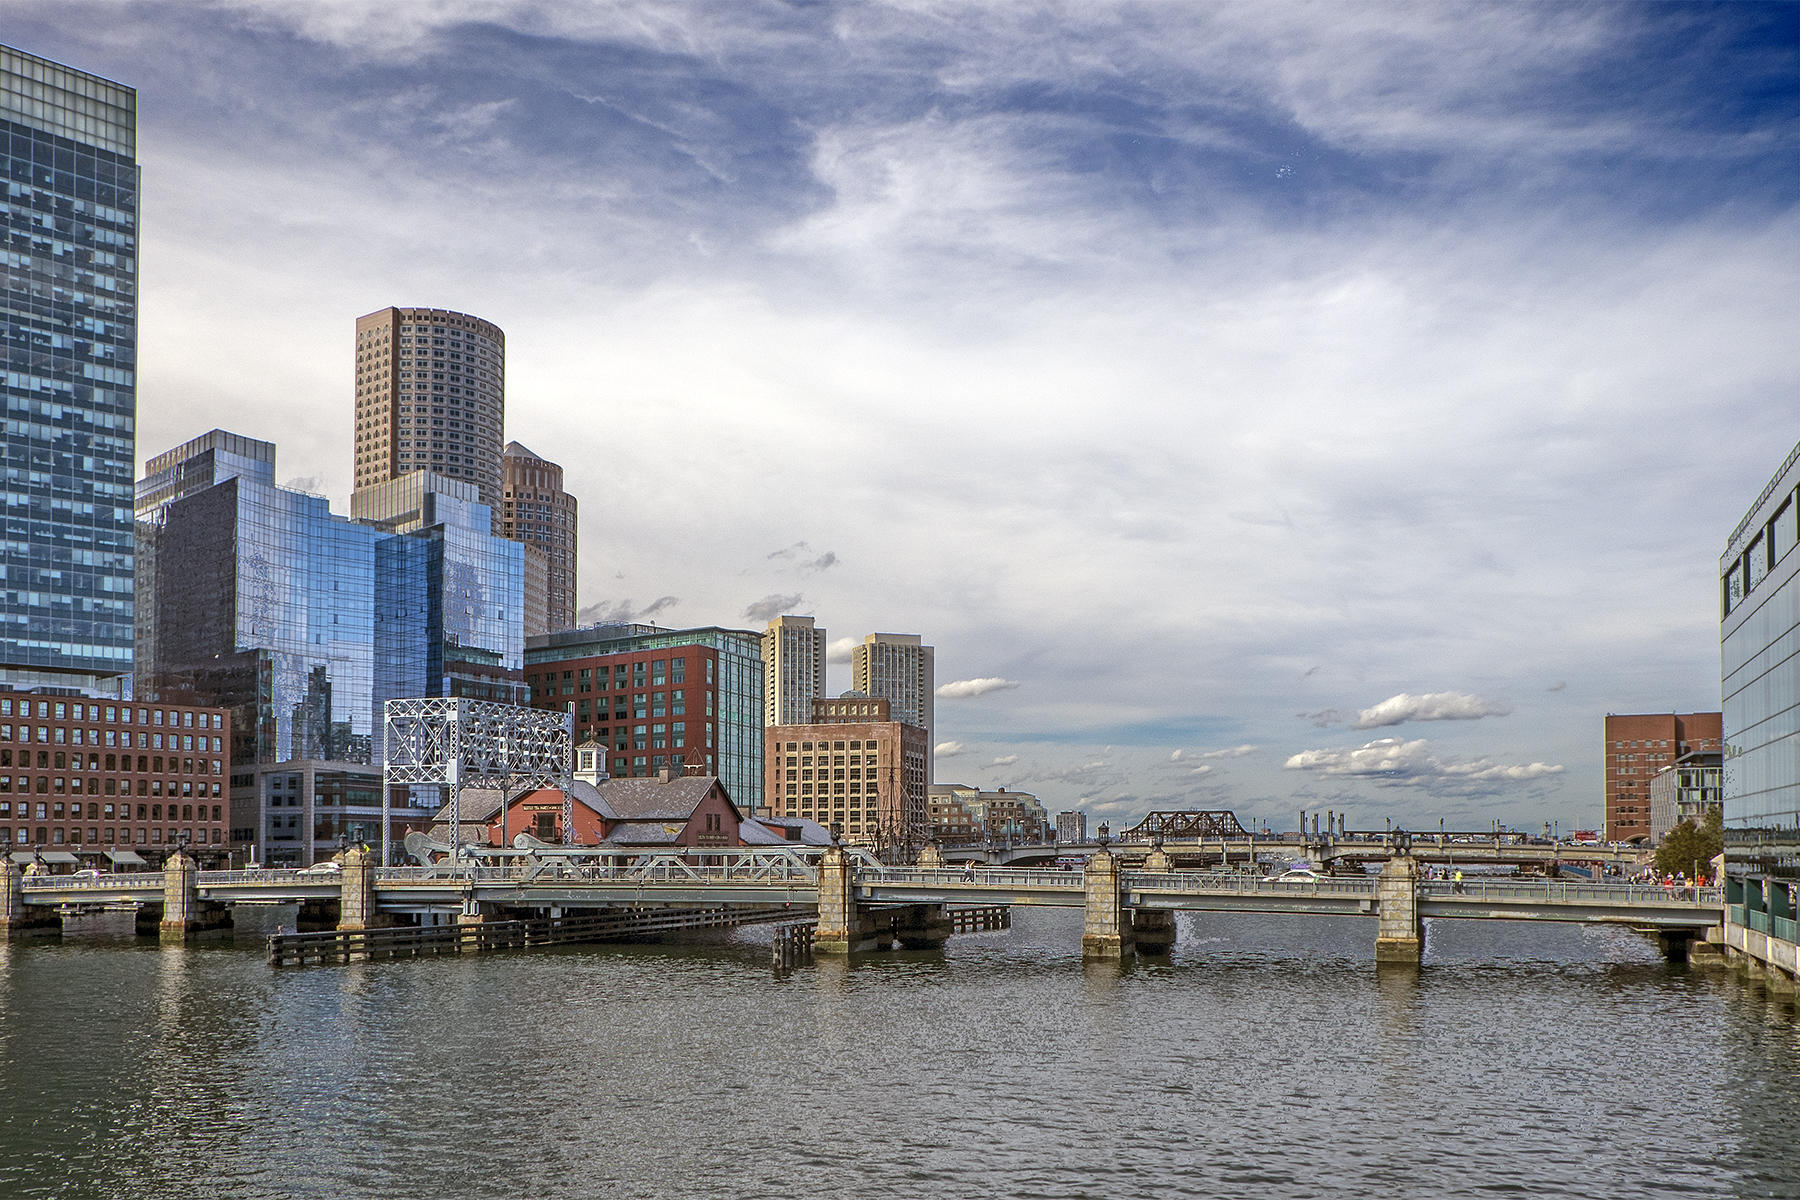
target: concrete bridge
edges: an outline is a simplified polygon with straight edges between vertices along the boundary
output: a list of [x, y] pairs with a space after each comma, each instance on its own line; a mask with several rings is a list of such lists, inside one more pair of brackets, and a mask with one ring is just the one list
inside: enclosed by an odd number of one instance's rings
[[1176, 871], [1166, 853], [1152, 851], [1140, 869], [1127, 869], [1117, 854], [1100, 846], [1080, 871], [961, 866], [929, 860], [918, 867], [888, 867], [859, 852], [838, 847], [817, 851], [780, 849], [637, 856], [564, 848], [554, 852], [489, 852], [482, 861], [382, 869], [368, 851], [351, 850], [340, 870], [199, 871], [186, 855], [172, 856], [161, 873], [87, 876], [21, 876], [16, 866], [0, 872], [0, 916], [9, 935], [56, 931], [63, 911], [110, 904], [137, 906], [141, 931], [177, 940], [230, 924], [230, 905], [247, 902], [295, 902], [312, 927], [362, 931], [386, 926], [458, 924], [599, 910], [690, 909], [716, 914], [721, 906], [817, 913], [815, 951], [844, 953], [868, 950], [891, 937], [910, 945], [931, 945], [951, 935], [945, 906], [960, 903], [1076, 907], [1084, 910], [1083, 955], [1111, 959], [1134, 951], [1165, 952], [1174, 942], [1177, 910], [1373, 917], [1378, 961], [1417, 962], [1423, 947], [1423, 919], [1507, 919], [1622, 924], [1657, 932], [1666, 952], [1677, 957], [1688, 940], [1719, 924], [1723, 909], [1719, 889], [1476, 878], [1461, 886], [1425, 879], [1415, 856], [1392, 857], [1379, 875], [1278, 883], [1246, 872]]

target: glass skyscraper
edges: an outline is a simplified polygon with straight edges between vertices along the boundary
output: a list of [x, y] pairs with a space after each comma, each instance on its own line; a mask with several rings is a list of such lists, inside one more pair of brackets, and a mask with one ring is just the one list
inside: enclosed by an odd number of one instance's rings
[[523, 547], [491, 533], [491, 512], [476, 500], [476, 485], [417, 473], [359, 493], [357, 520], [330, 513], [327, 499], [274, 485], [274, 445], [216, 430], [151, 460], [139, 488], [140, 690], [160, 696], [202, 699], [234, 709], [234, 764], [311, 760], [361, 764], [380, 762], [383, 706], [387, 699], [458, 695], [522, 703]]
[[92, 687], [113, 685], [132, 671], [138, 165], [135, 158], [136, 95], [133, 89], [0, 45], [0, 154], [4, 155], [6, 192], [0, 212], [6, 242], [4, 264], [5, 369], [0, 379], [4, 400], [5, 531], [0, 557], [0, 684]]
[[1800, 446], [1796, 446], [1734, 531], [1720, 561], [1723, 772], [1727, 909], [1725, 927], [1727, 954], [1742, 954], [1772, 972], [1782, 972], [1791, 987], [1800, 973], [1800, 551]]

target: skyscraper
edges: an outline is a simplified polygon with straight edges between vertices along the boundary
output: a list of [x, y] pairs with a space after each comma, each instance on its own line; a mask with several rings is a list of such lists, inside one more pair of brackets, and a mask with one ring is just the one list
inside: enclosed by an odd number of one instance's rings
[[1637, 841], [1651, 837], [1650, 780], [1656, 773], [1690, 752], [1716, 752], [1721, 746], [1721, 714], [1716, 712], [1682, 714], [1606, 715], [1604, 730], [1605, 782], [1604, 801], [1604, 838], [1609, 841]]
[[7, 413], [0, 445], [5, 475], [5, 529], [0, 558], [0, 684], [112, 687], [132, 670], [138, 168], [135, 158], [136, 96], [134, 89], [0, 45], [0, 146], [8, 189], [0, 213], [8, 253], [0, 309], [4, 316], [6, 364], [0, 378]]
[[574, 628], [577, 614], [577, 501], [563, 489], [563, 467], [536, 455], [518, 442], [507, 442], [502, 454], [501, 535], [540, 549], [547, 560], [547, 596], [544, 628], [525, 628], [528, 636]]
[[826, 696], [827, 631], [815, 627], [814, 617], [782, 616], [769, 622], [762, 636], [762, 658], [764, 666], [764, 724], [768, 726], [808, 724], [812, 721], [812, 701]]
[[480, 498], [497, 516], [500, 504], [504, 401], [505, 338], [498, 326], [466, 314], [439, 309], [390, 307], [359, 318], [356, 323], [356, 386], [354, 487], [360, 490], [421, 469], [477, 485]]
[[1794, 651], [1800, 632], [1800, 472], [1800, 445], [1796, 445], [1732, 532], [1720, 562], [1725, 897], [1724, 940], [1728, 958], [1753, 960], [1768, 972], [1770, 988], [1793, 992], [1800, 977], [1800, 754], [1796, 754], [1796, 700], [1800, 695], [1800, 661]]
[[919, 635], [877, 633], [868, 635], [854, 650], [852, 689], [873, 697], [888, 700], [893, 720], [925, 728], [929, 739], [934, 734], [934, 711], [933, 706], [934, 648], [923, 644]]

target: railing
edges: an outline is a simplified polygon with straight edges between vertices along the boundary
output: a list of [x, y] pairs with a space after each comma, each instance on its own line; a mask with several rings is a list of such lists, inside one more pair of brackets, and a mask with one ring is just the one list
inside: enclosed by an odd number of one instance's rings
[[1772, 932], [1772, 924], [1770, 914], [1764, 911], [1748, 910], [1746, 914], [1748, 927], [1753, 930], [1761, 933], [1768, 934]]
[[976, 868], [969, 870], [958, 868], [920, 868], [880, 867], [856, 871], [855, 881], [859, 886], [882, 885], [916, 885], [950, 888], [967, 887], [1036, 890], [1080, 890], [1083, 886], [1083, 873], [1076, 871], [1053, 871], [1013, 868]]
[[1691, 903], [1697, 906], [1719, 906], [1722, 902], [1722, 888], [1669, 887], [1653, 884], [1570, 882], [1550, 879], [1506, 881], [1470, 877], [1459, 884], [1452, 881], [1434, 880], [1421, 882], [1420, 896], [1444, 897], [1458, 895], [1489, 899], [1550, 900], [1574, 902], [1661, 905], [1672, 903]]
[[22, 888], [27, 891], [116, 890], [152, 887], [161, 889], [164, 877], [161, 873], [134, 873], [130, 874], [107, 874], [96, 876], [62, 875], [34, 875], [22, 877]]
[[376, 873], [376, 884], [437, 883], [465, 882], [476, 885], [552, 885], [565, 886], [661, 883], [814, 885], [817, 881], [817, 869], [799, 861], [778, 858], [708, 866], [696, 865], [679, 860], [661, 860], [640, 864], [585, 863], [577, 864], [546, 860], [530, 868], [466, 865], [452, 866], [380, 868]]
[[1170, 873], [1124, 872], [1125, 887], [1135, 891], [1164, 891], [1229, 894], [1365, 896], [1374, 895], [1376, 879], [1372, 876], [1346, 877], [1321, 876], [1315, 879], [1286, 879], [1261, 877], [1243, 873], [1180, 872]]
[[1800, 942], [1800, 922], [1792, 918], [1772, 916], [1770, 933], [1774, 936], [1790, 942]]

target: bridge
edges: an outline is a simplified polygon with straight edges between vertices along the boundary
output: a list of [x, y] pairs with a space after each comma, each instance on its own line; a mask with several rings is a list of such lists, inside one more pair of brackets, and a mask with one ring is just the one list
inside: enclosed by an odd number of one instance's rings
[[[1180, 866], [1228, 865], [1301, 858], [1321, 864], [1360, 865], [1384, 861], [1400, 853], [1393, 831], [1351, 831], [1340, 834], [1305, 839], [1292, 835], [1162, 836], [1160, 846]], [[1508, 865], [1554, 869], [1562, 866], [1595, 864], [1637, 868], [1649, 859], [1641, 846], [1580, 845], [1491, 832], [1483, 834], [1412, 834], [1409, 852], [1421, 861], [1444, 866]], [[974, 843], [943, 846], [941, 852], [947, 861], [986, 863], [992, 865], [1042, 865], [1064, 860], [1084, 860], [1098, 851], [1103, 843], [1092, 842]], [[1110, 851], [1130, 862], [1140, 861], [1157, 847], [1158, 842], [1111, 841]]]
[[1153, 850], [1135, 870], [1102, 845], [1079, 871], [946, 864], [940, 860], [909, 867], [889, 866], [855, 850], [789, 848], [631, 856], [569, 848], [489, 853], [481, 859], [412, 867], [380, 868], [369, 851], [351, 850], [340, 870], [202, 871], [179, 853], [158, 873], [87, 876], [21, 876], [16, 867], [0, 872], [0, 915], [9, 934], [51, 930], [65, 911], [108, 905], [134, 906], [143, 930], [176, 940], [229, 924], [231, 904], [298, 902], [303, 923], [359, 933], [384, 927], [464, 924], [595, 912], [691, 911], [708, 926], [731, 922], [718, 914], [741, 910], [745, 920], [767, 920], [773, 911], [816, 917], [815, 948], [822, 952], [858, 952], [893, 939], [914, 946], [942, 942], [954, 926], [946, 909], [957, 904], [1072, 907], [1084, 910], [1083, 955], [1111, 959], [1133, 951], [1164, 952], [1174, 943], [1176, 911], [1374, 917], [1378, 961], [1418, 962], [1426, 919], [1494, 919], [1621, 924], [1656, 932], [1667, 953], [1677, 957], [1688, 940], [1721, 923], [1720, 889], [1476, 877], [1459, 885], [1426, 879], [1415, 856], [1392, 857], [1380, 874], [1286, 882], [1245, 872], [1176, 870], [1165, 851]]

